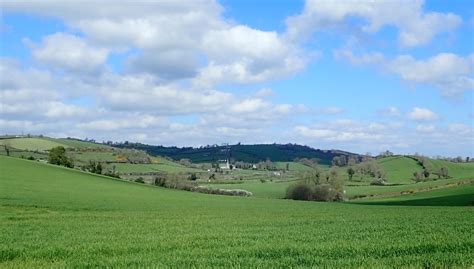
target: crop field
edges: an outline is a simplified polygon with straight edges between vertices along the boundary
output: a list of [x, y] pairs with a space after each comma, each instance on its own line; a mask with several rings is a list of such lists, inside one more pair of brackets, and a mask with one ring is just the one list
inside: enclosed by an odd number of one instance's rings
[[192, 172], [202, 172], [203, 170], [177, 165], [163, 164], [158, 163], [152, 164], [142, 164], [120, 163], [115, 163], [107, 166], [109, 169], [112, 165], [116, 167], [116, 171], [120, 173], [132, 173], [141, 172], [143, 173], [154, 172], [181, 173]]
[[208, 195], [165, 189], [117, 180], [36, 162], [0, 156], [0, 267], [10, 268], [55, 267], [130, 267], [134, 266], [149, 267], [339, 267], [471, 267], [474, 263], [474, 239], [471, 233], [474, 216], [473, 207], [363, 205], [359, 204], [302, 202], [279, 199], [246, 198]]
[[284, 198], [286, 190], [289, 185], [294, 183], [294, 181], [272, 182], [268, 181], [264, 183], [257, 181], [252, 181], [248, 180], [239, 184], [237, 183], [230, 184], [209, 184], [205, 185], [212, 188], [233, 189], [243, 189], [252, 192], [254, 197], [263, 198], [272, 198], [279, 199]]
[[37, 138], [12, 138], [10, 139], [0, 139], [0, 145], [6, 145], [13, 148], [22, 150], [33, 151], [45, 151], [57, 146], [65, 146], [65, 145], [56, 141], [52, 141], [47, 139]]
[[449, 188], [444, 188], [426, 192], [421, 192], [402, 196], [383, 199], [378, 199], [374, 201], [369, 200], [365, 201], [362, 199], [357, 202], [364, 203], [386, 205], [406, 205], [429, 206], [441, 205], [446, 206], [470, 206], [474, 205], [474, 181], [473, 183]]

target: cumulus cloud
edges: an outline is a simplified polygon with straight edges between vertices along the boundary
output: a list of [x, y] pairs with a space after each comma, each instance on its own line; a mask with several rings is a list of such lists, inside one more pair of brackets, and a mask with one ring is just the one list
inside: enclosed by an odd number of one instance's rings
[[474, 90], [473, 68], [474, 60], [474, 55], [463, 57], [450, 53], [441, 53], [425, 60], [415, 60], [412, 56], [406, 55], [400, 56], [389, 62], [387, 65], [388, 70], [397, 74], [404, 80], [409, 82], [430, 84], [442, 90], [443, 93], [447, 95], [455, 95], [463, 92], [466, 90]]
[[409, 119], [416, 121], [433, 121], [438, 119], [439, 117], [436, 113], [428, 109], [424, 108], [414, 107], [410, 113], [408, 115]]
[[59, 68], [76, 71], [94, 71], [99, 67], [105, 64], [108, 53], [107, 49], [90, 46], [84, 39], [74, 35], [62, 33], [55, 33], [55, 34], [44, 37], [41, 45], [31, 45], [32, 49], [32, 55], [39, 61], [50, 65], [54, 68]]
[[334, 51], [335, 58], [341, 60], [346, 60], [355, 65], [371, 65], [380, 66], [386, 71], [397, 75], [404, 81], [414, 84], [425, 84], [430, 85], [440, 90], [444, 96], [454, 96], [459, 95], [469, 90], [474, 90], [473, 65], [474, 67], [474, 55], [470, 55], [465, 57], [450, 53], [441, 53], [426, 59], [416, 59], [410, 55], [402, 55], [392, 59], [388, 59], [380, 53], [376, 52], [355, 55], [351, 50], [343, 49]]
[[[106, 48], [110, 51], [122, 52], [138, 50], [126, 62], [127, 71], [138, 73], [147, 73], [162, 79], [171, 80], [193, 78], [193, 83], [199, 87], [213, 87], [216, 83], [227, 82], [246, 83], [259, 82], [288, 76], [303, 69], [311, 58], [302, 54], [302, 49], [273, 31], [264, 31], [228, 22], [221, 17], [223, 8], [215, 1], [198, 0], [198, 1], [157, 1], [134, 3], [123, 1], [107, 5], [87, 4], [77, 1], [69, 1], [66, 5], [55, 1], [37, 2], [9, 2], [1, 4], [6, 11], [19, 11], [58, 17], [64, 20], [73, 29], [82, 32], [85, 38], [59, 33], [45, 38], [43, 46], [35, 49], [34, 54], [37, 59], [68, 68], [92, 68], [103, 62], [107, 54], [106, 50], [96, 48]], [[81, 62], [87, 55], [91, 60]], [[94, 44], [94, 50], [90, 44]]]
[[451, 13], [427, 12], [423, 10], [424, 1], [413, 1], [400, 3], [392, 1], [365, 1], [361, 2], [345, 1], [317, 0], [306, 0], [303, 12], [299, 15], [288, 18], [286, 22], [288, 28], [287, 35], [290, 39], [297, 39], [306, 38], [316, 31], [338, 28], [348, 25], [353, 18], [362, 19], [362, 23], [352, 26], [361, 31], [367, 33], [374, 33], [379, 31], [385, 26], [395, 26], [398, 30], [398, 41], [401, 46], [410, 47], [422, 45], [426, 44], [430, 41], [437, 35], [444, 32], [450, 32], [461, 24], [462, 20], [459, 16]]
[[433, 133], [436, 129], [434, 125], [418, 125], [416, 128], [417, 131], [423, 133]]

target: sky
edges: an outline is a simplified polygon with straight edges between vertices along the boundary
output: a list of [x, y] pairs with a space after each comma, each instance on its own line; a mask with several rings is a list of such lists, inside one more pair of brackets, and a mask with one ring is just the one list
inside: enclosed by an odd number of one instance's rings
[[474, 4], [470, 1], [388, 1], [271, 0], [113, 1], [25, 1], [1, 0], [0, 5], [0, 134], [41, 134], [54, 137], [92, 138], [98, 141], [129, 141], [160, 145], [195, 146], [228, 143], [297, 143], [323, 149], [339, 149], [359, 153], [377, 153], [388, 150], [401, 154], [417, 153], [432, 156], [474, 156]]

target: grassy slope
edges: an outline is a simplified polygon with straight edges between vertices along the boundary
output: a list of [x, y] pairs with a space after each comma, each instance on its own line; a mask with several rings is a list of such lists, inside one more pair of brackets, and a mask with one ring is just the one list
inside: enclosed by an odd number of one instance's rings
[[450, 266], [469, 267], [474, 263], [472, 228], [474, 220], [473, 209], [468, 207], [413, 207], [360, 205], [214, 196], [163, 189], [125, 182], [34, 162], [0, 156], [0, 257], [0, 267], [88, 267], [107, 266], [130, 267], [136, 266], [207, 267], [328, 267], [399, 267], [404, 266], [419, 267]]
[[473, 184], [463, 185], [455, 187], [447, 188], [425, 192], [416, 193], [397, 197], [383, 199], [371, 200], [362, 200], [356, 202], [361, 203], [387, 205], [406, 205], [429, 206], [441, 205], [446, 206], [465, 206], [474, 205], [474, 182]]
[[252, 192], [254, 197], [263, 198], [270, 198], [279, 199], [284, 198], [286, 190], [289, 185], [295, 183], [291, 181], [289, 182], [271, 182], [267, 181], [266, 183], [262, 183], [259, 181], [245, 181], [240, 184], [211, 184], [205, 185], [213, 188], [230, 189], [243, 189]]
[[81, 141], [74, 140], [70, 139], [57, 139], [45, 137], [44, 138], [34, 137], [28, 138], [23, 138], [0, 139], [0, 145], [8, 144], [7, 145], [16, 149], [32, 151], [44, 151], [49, 150], [54, 147], [59, 146], [74, 148], [87, 148], [108, 147], [108, 146], [92, 143]]
[[387, 179], [389, 183], [394, 184], [401, 184], [412, 183], [411, 178], [413, 178], [413, 172], [422, 170], [421, 166], [418, 165], [416, 161], [410, 158], [399, 156], [394, 157], [389, 157], [381, 159], [377, 161], [380, 165], [387, 173]]
[[286, 164], [289, 163], [289, 171], [303, 172], [306, 171], [313, 171], [314, 169], [310, 167], [297, 162], [275, 162], [274, 164], [277, 169], [282, 170], [286, 170]]
[[[161, 172], [174, 173], [197, 172], [203, 172], [203, 170], [177, 165], [163, 164], [139, 164], [121, 163], [112, 164], [116, 167], [117, 172], [122, 173], [126, 173], [141, 172], [145, 173], [152, 172]], [[108, 165], [111, 166], [113, 165]]]
[[16, 149], [33, 151], [37, 150], [38, 151], [45, 151], [57, 146], [65, 146], [65, 144], [50, 140], [42, 138], [13, 138], [11, 139], [1, 139], [0, 141], [0, 145], [4, 145], [7, 144], [7, 145]]

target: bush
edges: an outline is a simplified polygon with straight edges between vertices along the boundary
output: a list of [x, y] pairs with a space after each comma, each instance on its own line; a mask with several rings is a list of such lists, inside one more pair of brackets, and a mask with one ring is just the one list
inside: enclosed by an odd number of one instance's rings
[[300, 200], [309, 200], [307, 201], [313, 200], [313, 193], [312, 184], [311, 184], [307, 182], [300, 182], [293, 185], [289, 186], [286, 193], [286, 197], [287, 199]]
[[188, 178], [188, 179], [192, 181], [196, 181], [198, 178], [196, 174], [197, 173], [191, 173]]
[[371, 185], [381, 186], [385, 186], [386, 184], [386, 183], [385, 179], [381, 178], [377, 178], [373, 180], [370, 184]]
[[62, 146], [58, 146], [53, 148], [52, 148], [49, 153], [48, 160], [49, 163], [57, 165], [64, 166], [71, 168], [74, 166], [72, 162], [66, 155], [66, 149]]
[[101, 163], [100, 162], [90, 161], [89, 160], [89, 164], [83, 167], [86, 171], [88, 171], [92, 173], [98, 174], [102, 174], [102, 172], [103, 168]]
[[135, 179], [135, 182], [140, 183], [145, 183], [144, 179], [142, 177], [138, 177], [140, 178]]
[[286, 197], [288, 199], [298, 200], [315, 201], [343, 201], [343, 196], [342, 192], [338, 191], [332, 186], [328, 184], [315, 184], [311, 182], [305, 181], [307, 182], [299, 182], [295, 184], [290, 186], [287, 190]]
[[262, 183], [266, 183], [267, 182], [266, 179], [260, 179], [261, 184]]

